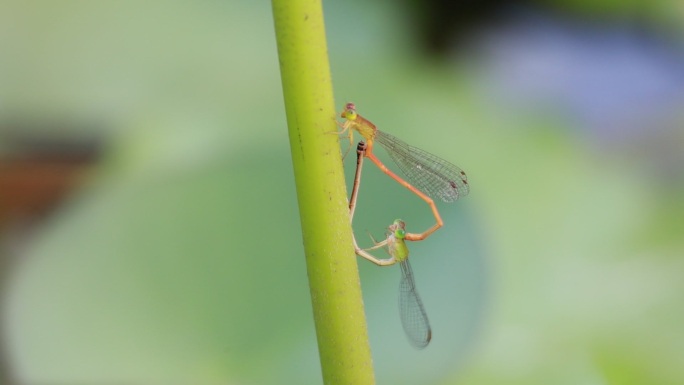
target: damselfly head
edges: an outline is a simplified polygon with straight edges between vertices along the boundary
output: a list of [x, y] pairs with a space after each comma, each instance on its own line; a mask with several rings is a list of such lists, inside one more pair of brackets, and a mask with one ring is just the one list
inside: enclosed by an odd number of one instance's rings
[[341, 113], [341, 117], [346, 119], [349, 120], [355, 120], [357, 116], [357, 114], [355, 109], [355, 105], [352, 103], [347, 103], [345, 107], [345, 110]]
[[403, 220], [399, 219], [395, 219], [395, 220], [393, 223], [389, 228], [393, 231], [399, 228], [401, 229], [405, 229], [405, 223]]

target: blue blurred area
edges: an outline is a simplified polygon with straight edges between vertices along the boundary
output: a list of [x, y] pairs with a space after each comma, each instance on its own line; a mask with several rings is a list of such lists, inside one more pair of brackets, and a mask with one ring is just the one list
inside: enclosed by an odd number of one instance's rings
[[[2, 258], [2, 376], [17, 383], [321, 383], [270, 9], [267, 3], [47, 2], [0, 4], [0, 254]], [[463, 35], [439, 64], [422, 57], [402, 9], [390, 3], [325, 3], [330, 55], [338, 107], [350, 100], [380, 128], [462, 167], [468, 174], [472, 193], [452, 205], [440, 204], [446, 226], [427, 241], [411, 245], [412, 267], [435, 334], [428, 349], [413, 351], [400, 328], [397, 299], [400, 271], [359, 262], [378, 383], [541, 384], [676, 384], [684, 382], [684, 355], [681, 350], [684, 232], [684, 134], [680, 109], [684, 100], [684, 63], [680, 31], [642, 30], [632, 20], [592, 22], [528, 8], [511, 8], [492, 23]], [[430, 208], [367, 163], [355, 224], [356, 236], [368, 246], [367, 231], [377, 237], [399, 216], [417, 233], [432, 225]], [[677, 19], [682, 7], [663, 4], [661, 13]], [[349, 181], [355, 164], [353, 153], [344, 160]]]

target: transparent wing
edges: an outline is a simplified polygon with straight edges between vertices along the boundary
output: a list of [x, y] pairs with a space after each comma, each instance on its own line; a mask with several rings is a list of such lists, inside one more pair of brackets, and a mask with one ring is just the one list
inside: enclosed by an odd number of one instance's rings
[[419, 296], [416, 290], [411, 267], [407, 259], [400, 262], [402, 273], [402, 277], [400, 283], [400, 295], [399, 300], [401, 321], [405, 332], [412, 344], [417, 348], [421, 349], [426, 347], [429, 343], [431, 339], [431, 330], [425, 309]]
[[375, 139], [389, 154], [393, 160], [407, 177], [409, 181], [430, 197], [438, 198], [446, 202], [452, 202], [469, 193], [469, 187], [465, 171], [443, 159], [415, 147], [409, 145], [394, 136], [378, 130]]

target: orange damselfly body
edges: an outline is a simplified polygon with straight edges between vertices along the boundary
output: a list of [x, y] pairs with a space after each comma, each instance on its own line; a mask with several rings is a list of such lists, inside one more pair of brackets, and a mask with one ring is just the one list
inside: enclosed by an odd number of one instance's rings
[[[365, 140], [366, 144], [363, 155], [369, 159], [383, 172], [418, 196], [430, 206], [436, 221], [435, 225], [422, 233], [417, 234], [407, 233], [406, 240], [420, 240], [424, 239], [443, 226], [443, 222], [434, 202], [431, 197], [438, 198], [445, 202], [452, 202], [469, 193], [469, 186], [465, 172], [451, 163], [434, 155], [413, 146], [409, 145], [398, 138], [380, 130], [371, 122], [357, 113], [355, 105], [348, 102], [340, 116], [346, 120], [342, 123], [337, 122], [341, 127], [340, 134], [347, 132], [351, 146], [353, 142], [353, 131], [357, 131]], [[407, 177], [417, 188], [387, 168], [375, 155], [373, 151], [376, 142], [387, 151], [389, 155]]]

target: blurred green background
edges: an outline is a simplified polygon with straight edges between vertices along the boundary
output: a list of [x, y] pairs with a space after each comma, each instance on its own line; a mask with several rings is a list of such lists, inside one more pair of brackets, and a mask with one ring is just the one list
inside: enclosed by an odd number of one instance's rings
[[[425, 351], [414, 351], [402, 333], [397, 306], [399, 271], [359, 261], [377, 380], [384, 384], [684, 384], [684, 259], [684, 115], [684, 52], [679, 25], [684, 19], [684, 9], [678, 2], [488, 1], [475, 5], [441, 2], [353, 2], [324, 4], [337, 109], [349, 100], [382, 129], [455, 163], [468, 173], [472, 194], [452, 205], [440, 204], [446, 226], [427, 241], [411, 245], [413, 270], [433, 328], [433, 341]], [[2, 256], [2, 375], [5, 383], [127, 383], [316, 384], [321, 382], [292, 173], [270, 5], [265, 2], [11, 2], [0, 4], [0, 252]], [[433, 223], [427, 206], [367, 164], [355, 226], [358, 239], [366, 240], [367, 231], [378, 237], [397, 216], [418, 233]], [[344, 162], [350, 181], [355, 160], [352, 152]]]

